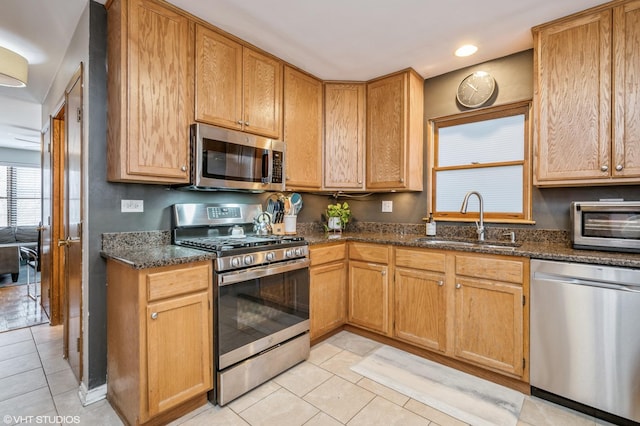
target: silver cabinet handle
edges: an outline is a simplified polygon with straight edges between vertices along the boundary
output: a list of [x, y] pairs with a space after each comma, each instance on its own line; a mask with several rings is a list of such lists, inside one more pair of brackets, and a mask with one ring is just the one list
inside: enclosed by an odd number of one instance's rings
[[157, 312], [153, 312], [151, 315], [151, 319], [155, 319], [153, 320], [157, 319], [158, 315], [158, 313]]
[[242, 125], [243, 123], [243, 121], [242, 120], [238, 120], [237, 123], [238, 124]]
[[386, 275], [386, 271], [384, 270], [382, 270], [381, 273], [381, 275], [384, 275], [382, 276]]
[[187, 166], [183, 165], [181, 168], [181, 171], [186, 172], [187, 170]]
[[602, 167], [601, 165], [601, 171], [605, 172], [608, 171], [608, 167], [607, 165], [603, 165]]
[[457, 289], [459, 289], [463, 286], [459, 283], [457, 283], [455, 287]]
[[245, 126], [248, 126], [246, 127], [250, 126], [250, 123], [248, 121], [246, 121], [244, 122]]
[[623, 165], [620, 164], [616, 166], [616, 171], [622, 171], [623, 169]]
[[443, 280], [439, 280], [437, 283], [438, 286], [442, 286], [444, 285], [444, 281]]

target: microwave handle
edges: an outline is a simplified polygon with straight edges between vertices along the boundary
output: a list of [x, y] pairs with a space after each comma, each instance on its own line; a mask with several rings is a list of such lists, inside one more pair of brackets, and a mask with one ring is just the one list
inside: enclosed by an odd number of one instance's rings
[[271, 179], [270, 161], [269, 156], [269, 151], [265, 150], [262, 155], [262, 183], [270, 183]]

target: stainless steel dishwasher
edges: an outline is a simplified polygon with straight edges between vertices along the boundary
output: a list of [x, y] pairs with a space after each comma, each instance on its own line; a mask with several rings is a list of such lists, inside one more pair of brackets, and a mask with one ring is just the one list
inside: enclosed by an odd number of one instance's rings
[[531, 260], [530, 373], [532, 394], [619, 424], [633, 424], [640, 421], [640, 270], [563, 262]]

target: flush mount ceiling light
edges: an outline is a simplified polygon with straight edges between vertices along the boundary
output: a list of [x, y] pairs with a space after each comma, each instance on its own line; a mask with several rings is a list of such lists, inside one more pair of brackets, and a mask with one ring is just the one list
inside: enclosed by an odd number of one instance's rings
[[464, 57], [469, 56], [475, 53], [478, 49], [475, 45], [468, 44], [462, 46], [455, 51], [455, 55], [459, 57]]
[[2, 47], [0, 47], [0, 86], [17, 87], [25, 87], [27, 83], [28, 63], [26, 59], [20, 55], [12, 51]]

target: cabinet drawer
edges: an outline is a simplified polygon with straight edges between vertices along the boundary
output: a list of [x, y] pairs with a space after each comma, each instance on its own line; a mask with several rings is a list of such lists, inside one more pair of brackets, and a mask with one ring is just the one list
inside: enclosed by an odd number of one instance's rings
[[492, 257], [487, 257], [456, 255], [456, 274], [479, 278], [491, 279], [506, 282], [522, 284], [524, 276], [524, 266], [522, 260], [516, 260], [500, 259]]
[[398, 248], [396, 250], [395, 265], [398, 266], [432, 271], [443, 272], [445, 271], [446, 255], [442, 253], [438, 253], [426, 250]]
[[206, 264], [191, 267], [177, 268], [173, 268], [147, 274], [146, 278], [147, 288], [147, 300], [150, 301], [187, 293], [204, 290], [213, 284], [209, 272], [212, 265]]
[[351, 242], [349, 245], [349, 258], [351, 259], [374, 263], [389, 264], [389, 248], [385, 245]]
[[342, 244], [313, 247], [310, 248], [310, 256], [311, 266], [314, 266], [326, 263], [337, 261], [346, 260], [346, 244], [342, 243]]

